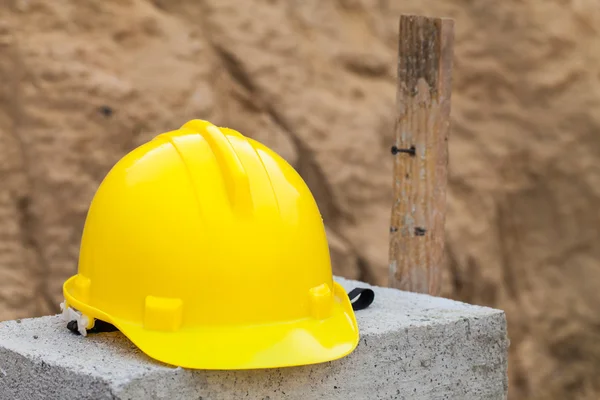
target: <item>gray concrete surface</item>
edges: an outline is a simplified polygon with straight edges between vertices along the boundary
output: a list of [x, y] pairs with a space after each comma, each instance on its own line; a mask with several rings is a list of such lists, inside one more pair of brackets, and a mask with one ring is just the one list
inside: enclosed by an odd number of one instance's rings
[[[193, 371], [167, 366], [148, 358], [118, 332], [94, 334], [84, 338], [70, 333], [59, 316], [53, 316], [0, 323], [0, 400], [120, 399], [191, 399], [196, 400], [229, 399], [345, 399], [507, 399], [507, 339], [505, 315], [502, 311], [385, 288], [376, 288], [376, 298], [370, 308], [356, 312], [362, 337], [356, 351], [344, 359], [319, 365], [269, 370], [241, 371]], [[346, 289], [367, 284], [336, 278]]]

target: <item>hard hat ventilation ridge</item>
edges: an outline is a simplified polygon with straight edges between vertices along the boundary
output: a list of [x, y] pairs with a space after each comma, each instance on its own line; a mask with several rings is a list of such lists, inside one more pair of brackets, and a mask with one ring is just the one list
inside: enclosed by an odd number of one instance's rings
[[[223, 179], [227, 192], [228, 196], [233, 208], [243, 214], [251, 214], [254, 208], [253, 205], [249, 178], [248, 174], [231, 143], [223, 132], [216, 126], [205, 121], [194, 120], [183, 125], [182, 129], [188, 129], [201, 135], [210, 147], [220, 167], [223, 174]], [[182, 151], [179, 145], [178, 150]]]

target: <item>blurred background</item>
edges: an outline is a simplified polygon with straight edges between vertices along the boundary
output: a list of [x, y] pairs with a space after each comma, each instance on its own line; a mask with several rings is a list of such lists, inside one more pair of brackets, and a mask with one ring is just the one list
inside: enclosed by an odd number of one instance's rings
[[400, 13], [453, 17], [456, 27], [447, 226], [447, 258], [444, 271], [444, 296], [472, 303], [506, 310], [510, 339], [510, 399], [600, 399], [600, 43], [600, 3], [596, 0], [253, 0], [38, 0], [0, 0], [0, 320], [28, 317], [57, 312], [63, 280], [75, 272], [81, 232], [89, 203], [100, 181], [115, 162], [134, 147], [195, 117], [236, 129], [267, 144], [293, 164], [312, 188], [327, 226], [335, 274], [387, 285], [388, 232], [392, 197], [392, 155], [398, 20]]

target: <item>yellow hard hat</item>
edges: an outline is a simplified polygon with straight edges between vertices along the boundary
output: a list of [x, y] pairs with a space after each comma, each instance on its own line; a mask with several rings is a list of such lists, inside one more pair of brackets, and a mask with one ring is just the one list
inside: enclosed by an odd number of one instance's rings
[[192, 120], [177, 130], [162, 134], [130, 152], [115, 165], [102, 182], [91, 204], [84, 227], [77, 274], [64, 283], [64, 316], [78, 320], [80, 333], [93, 328], [96, 320], [114, 325], [148, 356], [166, 363], [188, 368], [209, 369], [241, 369], [278, 367], [311, 364], [338, 359], [352, 352], [358, 344], [359, 334], [350, 298], [333, 278], [324, 226], [316, 202], [302, 178], [286, 161], [265, 146], [231, 129], [220, 128], [206, 121]]

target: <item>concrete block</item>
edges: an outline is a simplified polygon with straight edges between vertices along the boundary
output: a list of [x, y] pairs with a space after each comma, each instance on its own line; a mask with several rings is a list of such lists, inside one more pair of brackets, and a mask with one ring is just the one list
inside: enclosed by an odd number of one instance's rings
[[[505, 315], [502, 311], [386, 288], [374, 288], [377, 296], [370, 308], [356, 312], [362, 339], [354, 353], [341, 360], [318, 365], [266, 370], [234, 371], [191, 371], [162, 364], [145, 356], [119, 332], [92, 334], [82, 338], [68, 331], [59, 316], [53, 316], [0, 323], [0, 399], [21, 400], [48, 399], [108, 399], [112, 400], [157, 399], [272, 399], [507, 399], [507, 340]], [[359, 286], [370, 286], [363, 283], [336, 278], [347, 290]]]

